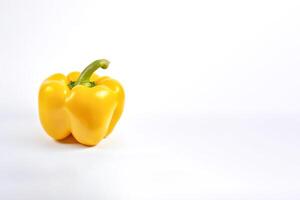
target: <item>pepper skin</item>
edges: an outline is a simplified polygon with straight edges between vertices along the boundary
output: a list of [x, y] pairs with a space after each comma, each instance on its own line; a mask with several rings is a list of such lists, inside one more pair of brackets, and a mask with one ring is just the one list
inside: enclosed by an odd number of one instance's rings
[[119, 82], [108, 77], [100, 77], [92, 73], [100, 67], [104, 69], [108, 68], [109, 62], [103, 59], [101, 60], [97, 60], [90, 64], [81, 74], [78, 72], [72, 72], [66, 76], [62, 74], [55, 74], [46, 79], [42, 84], [39, 91], [39, 115], [41, 123], [45, 131], [53, 138], [57, 140], [60, 140], [65, 138], [72, 134], [79, 143], [90, 146], [93, 146], [97, 144], [104, 138], [108, 136], [112, 131], [120, 117], [123, 111], [125, 94], [123, 89]]

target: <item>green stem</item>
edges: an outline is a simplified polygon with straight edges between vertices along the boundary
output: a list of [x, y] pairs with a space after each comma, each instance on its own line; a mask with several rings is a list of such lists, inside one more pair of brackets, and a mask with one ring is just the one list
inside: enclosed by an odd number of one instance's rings
[[107, 69], [109, 65], [109, 61], [105, 59], [99, 59], [101, 60], [96, 60], [86, 67], [81, 73], [79, 77], [76, 82], [71, 82], [69, 85], [70, 88], [72, 88], [76, 86], [77, 85], [84, 85], [90, 87], [96, 86], [95, 85], [95, 83], [90, 81], [90, 79], [92, 75], [97, 69], [101, 67], [103, 69]]

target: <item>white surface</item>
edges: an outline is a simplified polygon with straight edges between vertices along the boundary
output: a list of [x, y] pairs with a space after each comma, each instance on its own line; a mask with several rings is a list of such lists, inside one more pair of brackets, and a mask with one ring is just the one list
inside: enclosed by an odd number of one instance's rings
[[125, 118], [113, 135], [95, 147], [87, 148], [77, 144], [64, 144], [53, 141], [47, 137], [36, 123], [31, 121], [14, 122], [2, 124], [3, 135], [0, 150], [3, 154], [1, 158], [1, 199], [150, 199], [287, 199], [298, 199], [300, 194], [299, 128], [300, 116], [226, 116], [218, 117], [190, 115], [175, 115], [173, 116], [147, 116], [135, 118]]
[[[0, 58], [1, 62], [0, 95], [0, 199], [144, 199], [299, 199], [300, 183], [299, 164], [300, 74], [300, 1], [294, 1], [161, 1], [118, 1], [114, 0], [104, 1], [34, 1], [9, 0], [0, 2]], [[46, 136], [39, 123], [37, 113], [37, 94], [40, 83], [48, 76], [55, 72], [67, 73], [74, 70], [80, 70], [92, 61], [99, 58], [107, 58], [112, 62], [109, 70], [97, 72], [111, 76], [122, 82], [126, 91], [126, 110], [112, 136], [95, 147], [87, 148], [77, 144], [66, 144], [55, 142]]]

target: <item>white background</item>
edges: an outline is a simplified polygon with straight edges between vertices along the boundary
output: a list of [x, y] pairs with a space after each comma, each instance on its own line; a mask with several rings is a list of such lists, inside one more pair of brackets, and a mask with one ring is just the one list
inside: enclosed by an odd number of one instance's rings
[[[1, 135], [0, 152], [0, 199], [151, 199], [300, 199], [300, 127], [300, 78], [300, 1], [190, 1], [165, 1], [161, 0], [143, 1], [67, 1], [31, 1], [1, 0], [0, 5], [0, 70], [0, 131]], [[124, 114], [112, 135], [95, 147], [89, 148], [70, 142], [55, 142], [45, 134], [38, 121], [37, 98], [39, 86], [44, 79], [55, 72], [66, 73], [81, 70], [92, 61], [100, 58], [108, 58], [111, 62], [110, 69], [96, 72], [116, 78], [124, 85], [126, 93], [126, 105]]]

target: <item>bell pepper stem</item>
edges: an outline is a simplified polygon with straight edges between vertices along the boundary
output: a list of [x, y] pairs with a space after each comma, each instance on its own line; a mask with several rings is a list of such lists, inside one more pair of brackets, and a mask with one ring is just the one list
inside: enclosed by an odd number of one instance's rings
[[101, 60], [96, 60], [86, 67], [81, 73], [77, 81], [77, 84], [81, 84], [83, 83], [90, 82], [90, 78], [95, 71], [99, 68], [101, 67], [103, 69], [107, 69], [109, 65], [109, 61], [105, 59], [99, 59]]
[[87, 66], [81, 73], [79, 77], [75, 83], [70, 83], [70, 87], [72, 88], [76, 86], [77, 85], [84, 85], [90, 87], [96, 86], [95, 85], [95, 83], [91, 82], [90, 79], [92, 75], [98, 68], [107, 69], [109, 65], [109, 61], [105, 59], [99, 59], [101, 60], [96, 60]]

